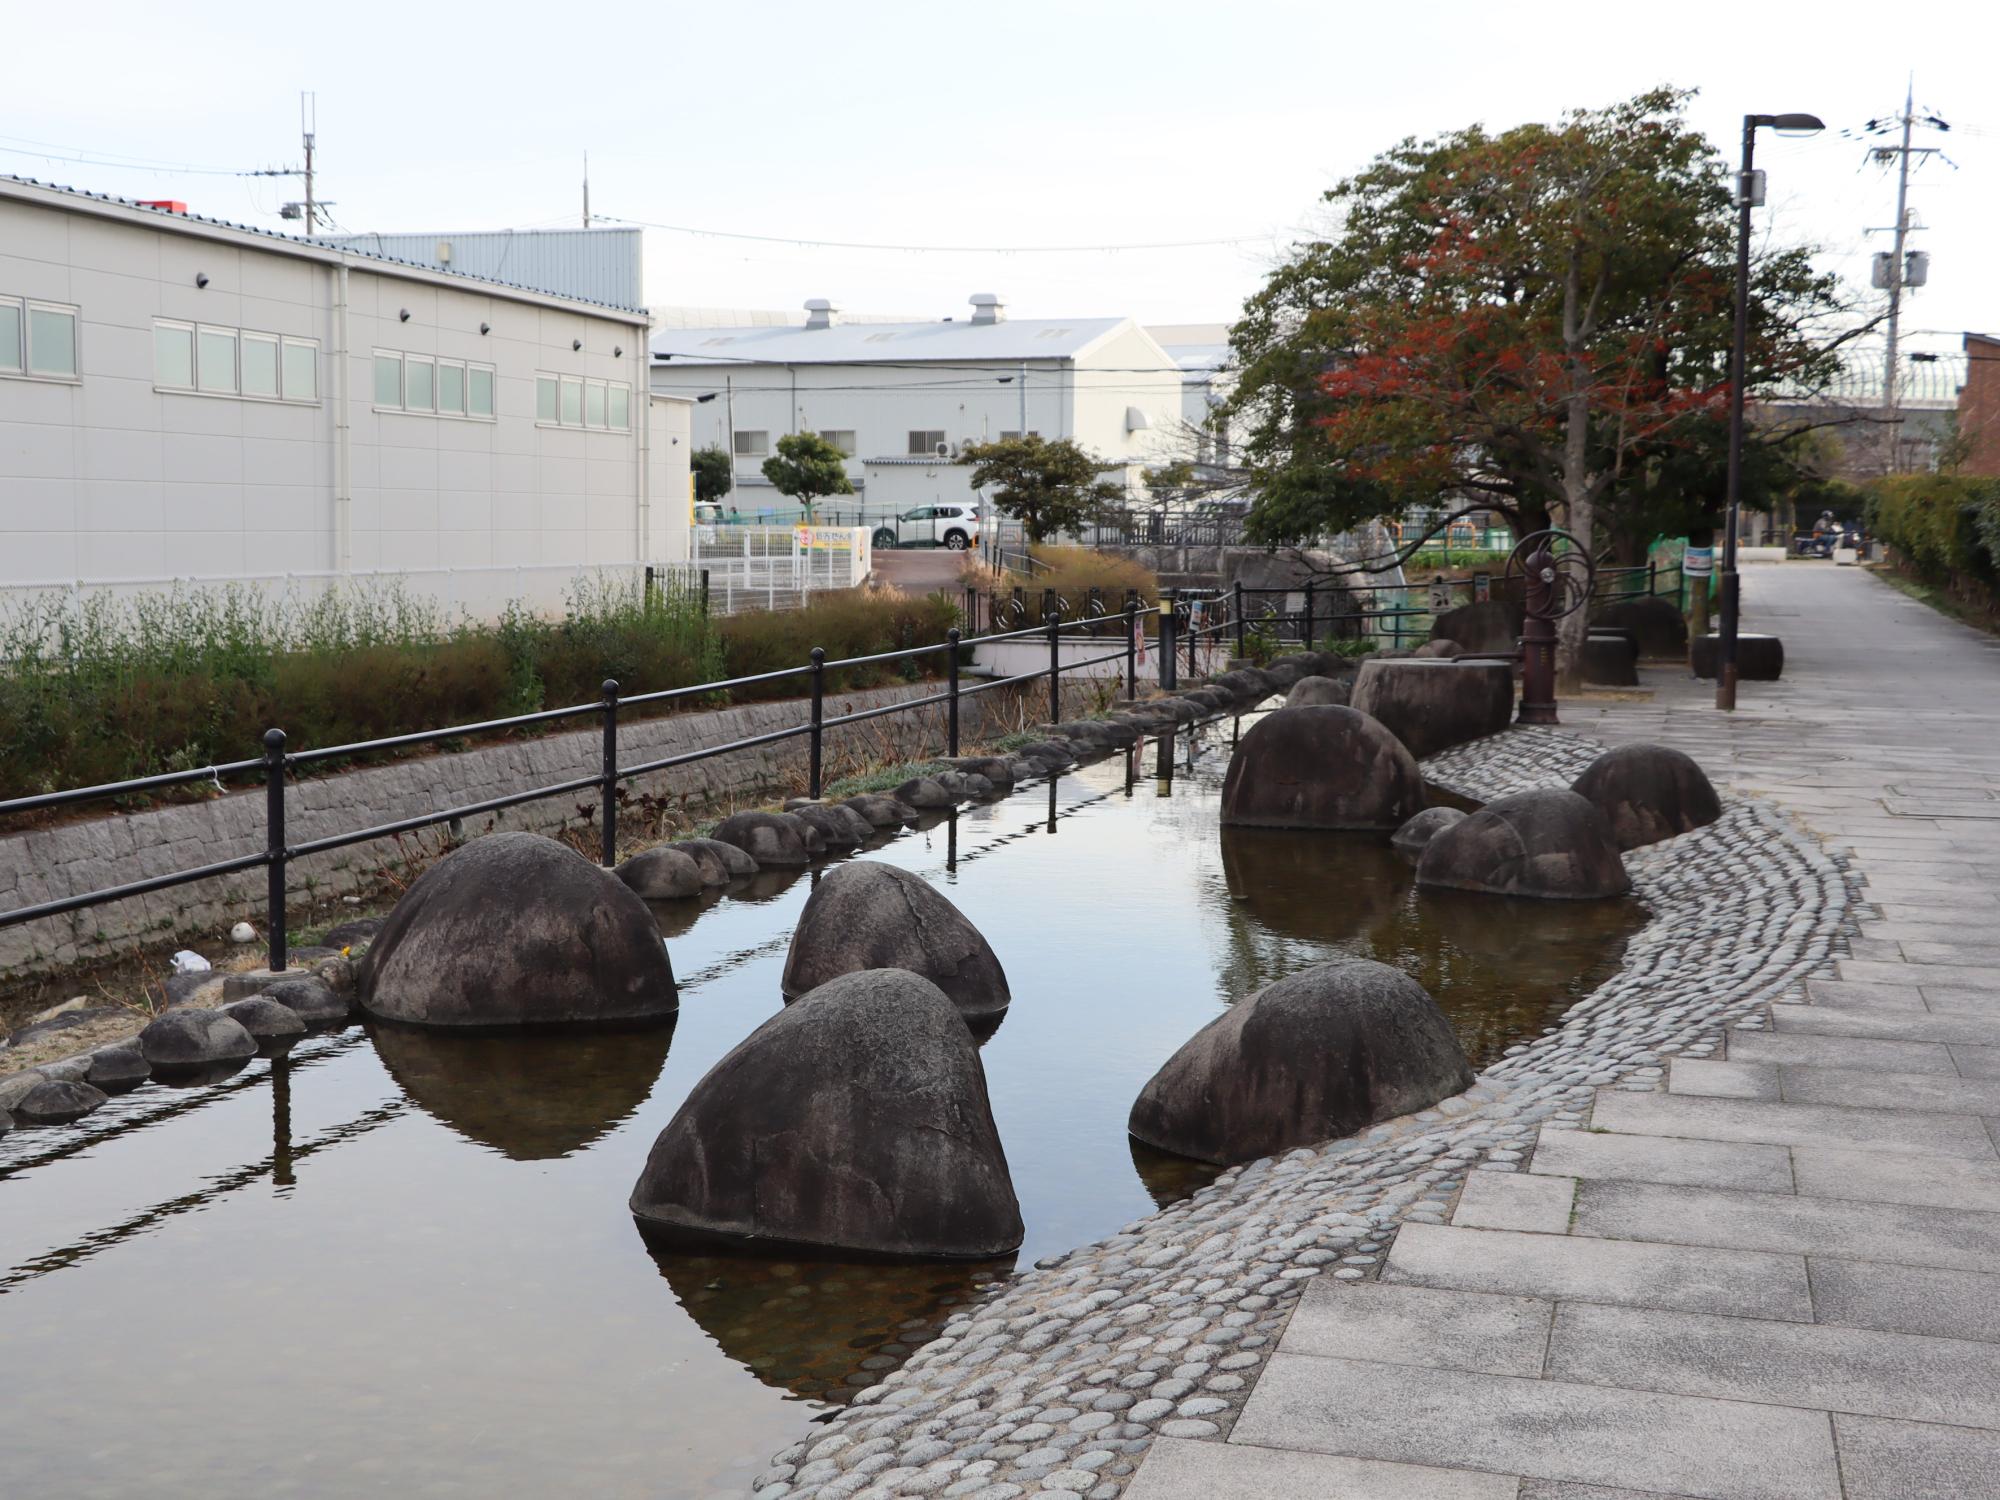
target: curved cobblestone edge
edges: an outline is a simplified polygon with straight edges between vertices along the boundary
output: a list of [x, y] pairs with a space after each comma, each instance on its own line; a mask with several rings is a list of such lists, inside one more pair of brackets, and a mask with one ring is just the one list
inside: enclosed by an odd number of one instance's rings
[[[1322, 1274], [1351, 1282], [1373, 1275], [1397, 1224], [1445, 1221], [1469, 1171], [1517, 1171], [1540, 1127], [1579, 1128], [1597, 1087], [1656, 1090], [1669, 1057], [1712, 1055], [1728, 1025], [1756, 1027], [1760, 1013], [1830, 962], [1860, 900], [1846, 866], [1767, 801], [1725, 796], [1723, 819], [1703, 830], [1626, 855], [1635, 891], [1653, 917], [1628, 943], [1624, 965], [1543, 1036], [1512, 1048], [1464, 1094], [1353, 1137], [1227, 1170], [1208, 1188], [1097, 1243], [1039, 1262], [987, 1302], [958, 1314], [902, 1367], [829, 1418], [823, 1431], [782, 1451], [754, 1487], [755, 1500], [899, 1500], [923, 1495], [1003, 1500], [1034, 1493], [1116, 1500], [1154, 1437], [1223, 1438], [1303, 1289]], [[1425, 761], [1428, 778], [1479, 799], [1570, 780], [1604, 748], [1581, 734], [1517, 728]]]

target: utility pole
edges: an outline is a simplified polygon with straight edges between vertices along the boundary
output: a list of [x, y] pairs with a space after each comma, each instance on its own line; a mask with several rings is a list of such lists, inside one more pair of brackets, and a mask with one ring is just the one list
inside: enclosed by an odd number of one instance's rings
[[1905, 278], [1904, 261], [1909, 223], [1907, 201], [1913, 106], [1913, 74], [1906, 88], [1906, 102], [1901, 121], [1896, 218], [1894, 228], [1893, 250], [1889, 265], [1889, 307], [1886, 334], [1886, 361], [1884, 385], [1884, 411], [1890, 442], [1888, 468], [1892, 474], [1899, 469], [1900, 423], [1897, 415], [1898, 353], [1901, 294]]
[[1027, 422], [1027, 366], [1024, 360], [1019, 366], [1017, 381], [1019, 389], [1019, 436], [1024, 442], [1028, 436]]
[[591, 217], [589, 196], [588, 156], [587, 151], [583, 154], [582, 204], [582, 227], [588, 229], [591, 225]]
[[[316, 228], [316, 210], [314, 190], [314, 158], [316, 131], [316, 93], [301, 93], [301, 117], [304, 157], [304, 222], [307, 235], [312, 235]], [[310, 115], [308, 111], [308, 101], [310, 101]]]
[[1908, 251], [1908, 239], [1913, 227], [1908, 192], [1912, 159], [1938, 153], [1937, 148], [1912, 145], [1912, 132], [1917, 122], [1941, 130], [1949, 130], [1949, 123], [1935, 116], [1915, 117], [1913, 74], [1906, 84], [1905, 105], [1899, 116], [1868, 121], [1863, 133], [1880, 136], [1893, 127], [1899, 131], [1898, 145], [1871, 148], [1869, 158], [1885, 165], [1893, 158], [1897, 165], [1896, 221], [1885, 229], [1893, 235], [1893, 251], [1875, 256], [1873, 286], [1888, 293], [1882, 415], [1889, 443], [1885, 472], [1896, 473], [1901, 468], [1900, 369], [1900, 320], [1903, 291], [1923, 285], [1927, 279], [1927, 256]]
[[725, 374], [725, 383], [726, 423], [729, 429], [727, 447], [730, 457], [732, 481], [736, 471], [736, 453], [734, 445], [733, 396], [733, 375]]

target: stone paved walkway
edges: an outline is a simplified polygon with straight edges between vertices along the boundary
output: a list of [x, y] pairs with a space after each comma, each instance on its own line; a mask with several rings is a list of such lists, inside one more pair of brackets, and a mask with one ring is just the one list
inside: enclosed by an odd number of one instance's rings
[[1653, 701], [1566, 705], [1565, 724], [1609, 741], [1644, 740], [1679, 746], [1737, 790], [1769, 796], [1850, 857], [1870, 903], [1850, 957], [1730, 1037], [1724, 1059], [1674, 1059], [1662, 1092], [1600, 1091], [1586, 1131], [1544, 1129], [1525, 1172], [1473, 1172], [1448, 1223], [1404, 1225], [1377, 1280], [1311, 1285], [1225, 1443], [1158, 1439], [1126, 1494], [1133, 1500], [1660, 1500], [1957, 1500], [2000, 1495], [2000, 664], [2000, 643], [1948, 622], [1859, 571], [1805, 564], [1755, 568], [1745, 576], [1746, 624], [1785, 636], [1787, 680], [1744, 686], [1735, 716], [1714, 712], [1711, 688], [1663, 670], [1646, 674]]

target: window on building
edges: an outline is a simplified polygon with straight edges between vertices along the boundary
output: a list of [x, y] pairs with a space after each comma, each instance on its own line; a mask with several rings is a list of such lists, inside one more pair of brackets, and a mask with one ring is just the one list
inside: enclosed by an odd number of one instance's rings
[[544, 423], [556, 423], [559, 417], [558, 381], [556, 377], [538, 375], [536, 383], [536, 421]]
[[205, 392], [229, 394], [237, 392], [237, 336], [235, 330], [200, 326], [197, 332], [197, 374], [198, 388]]
[[739, 458], [763, 458], [769, 455], [769, 434], [767, 430], [736, 430], [733, 435], [733, 454]]
[[630, 409], [631, 387], [624, 383], [614, 383], [609, 388], [609, 425], [614, 431], [630, 431]]
[[437, 365], [437, 410], [442, 415], [464, 415], [466, 410], [465, 391], [465, 366], [454, 362], [440, 360]]
[[853, 457], [856, 453], [856, 435], [853, 429], [820, 430], [818, 436], [846, 457]]
[[245, 332], [241, 336], [241, 393], [246, 396], [276, 398], [279, 394], [279, 341], [276, 336]]
[[492, 417], [494, 413], [494, 369], [485, 366], [471, 365], [468, 372], [469, 414], [476, 417]]
[[406, 410], [424, 412], [434, 411], [434, 364], [430, 359], [406, 355], [404, 362], [404, 406]]
[[0, 298], [0, 371], [19, 373], [24, 369], [24, 335], [21, 303], [12, 299]]
[[945, 434], [943, 430], [913, 430], [908, 433], [908, 455], [913, 456], [933, 456], [938, 448], [945, 443]]
[[30, 374], [61, 378], [74, 378], [78, 373], [77, 350], [77, 312], [75, 308], [29, 302], [27, 306], [27, 369]]
[[[1022, 435], [1019, 430], [1003, 430], [999, 435], [1000, 441], [1011, 441], [1019, 439]], [[1040, 432], [1030, 429], [1027, 435], [1031, 437], [1040, 437]]]
[[400, 355], [377, 352], [374, 357], [374, 405], [380, 408], [400, 408], [402, 404], [402, 387], [403, 363]]
[[607, 392], [605, 383], [600, 381], [588, 381], [585, 386], [585, 425], [595, 428], [605, 428], [607, 420]]
[[318, 402], [317, 364], [318, 346], [315, 341], [286, 338], [283, 342], [283, 395], [285, 400]]
[[155, 359], [155, 383], [160, 387], [191, 390], [194, 386], [194, 328], [192, 324], [156, 323], [154, 331]]
[[580, 426], [583, 422], [583, 385], [580, 379], [565, 377], [561, 381], [561, 422], [567, 426]]

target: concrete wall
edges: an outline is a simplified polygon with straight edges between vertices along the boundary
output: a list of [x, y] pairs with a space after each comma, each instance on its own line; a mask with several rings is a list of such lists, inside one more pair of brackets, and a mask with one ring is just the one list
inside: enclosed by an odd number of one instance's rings
[[[0, 911], [259, 852], [265, 847], [264, 792], [260, 787], [203, 801], [0, 837]], [[287, 840], [294, 844], [592, 775], [601, 768], [601, 730], [591, 729], [356, 770], [294, 784], [287, 798]], [[263, 931], [265, 870], [259, 869], [0, 930], [0, 977], [103, 957], [182, 934], [215, 933], [248, 918]], [[798, 796], [805, 788], [807, 741], [802, 737], [672, 769], [625, 784], [631, 793], [664, 797], [691, 809], [774, 790]], [[620, 727], [620, 761], [630, 764], [804, 724], [805, 704], [791, 699], [631, 723]], [[439, 843], [442, 827], [399, 839], [382, 839], [294, 861], [288, 871], [292, 898], [325, 898], [376, 887], [379, 872]], [[920, 759], [944, 753], [943, 704], [826, 731], [825, 763], [830, 780], [855, 759]], [[966, 746], [1043, 718], [1047, 686], [1030, 683], [972, 696], [962, 702], [962, 741]], [[466, 820], [468, 835], [496, 828], [549, 832], [598, 800], [593, 789]], [[828, 697], [826, 717], [937, 692], [939, 683], [920, 683]], [[1103, 690], [1100, 684], [1065, 682], [1066, 712], [1078, 712]]]
[[[13, 184], [0, 189], [0, 297], [39, 298], [78, 310], [78, 373], [73, 380], [0, 376], [0, 584], [282, 575], [293, 572], [610, 564], [669, 559], [644, 551], [645, 318], [414, 269], [200, 221]], [[157, 319], [315, 341], [316, 393], [298, 400], [186, 391], [162, 385], [154, 346]], [[374, 404], [373, 356], [377, 350], [492, 366], [496, 408], [491, 418], [388, 411]], [[634, 389], [630, 431], [586, 430], [536, 421], [537, 372], [620, 383]]]

